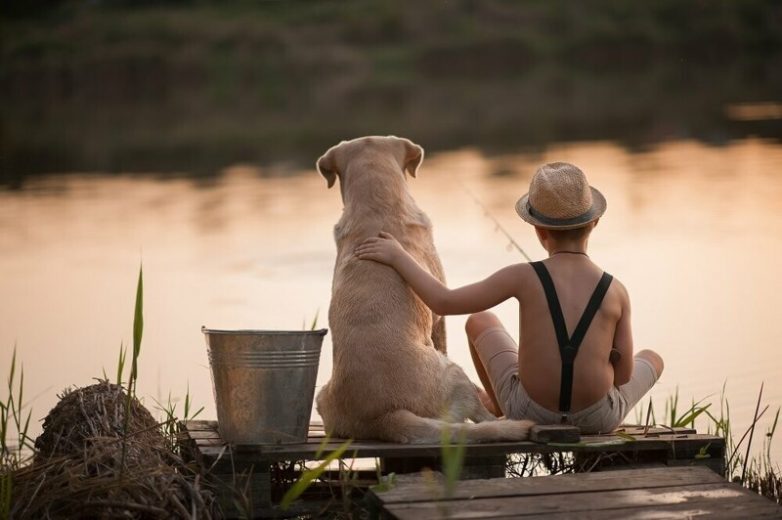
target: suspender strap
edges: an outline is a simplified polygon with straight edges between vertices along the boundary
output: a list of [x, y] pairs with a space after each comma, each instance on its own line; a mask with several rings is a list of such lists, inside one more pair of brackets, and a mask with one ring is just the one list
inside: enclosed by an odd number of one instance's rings
[[545, 265], [541, 262], [532, 262], [531, 264], [539, 278], [543, 287], [552, 319], [559, 348], [562, 365], [559, 406], [561, 412], [569, 412], [571, 407], [573, 376], [573, 364], [579, 348], [594, 317], [599, 309], [613, 278], [610, 274], [604, 272], [583, 313], [572, 336], [568, 337], [567, 329], [553, 281]]
[[604, 272], [595, 289], [580, 320], [579, 321], [570, 339], [571, 344], [577, 350], [584, 338], [593, 319], [600, 307], [606, 293], [612, 281], [613, 277], [609, 274]]
[[542, 284], [548, 304], [550, 314], [552, 318], [557, 340], [561, 355], [563, 350], [569, 347], [569, 339], [564, 318], [553, 281], [548, 271], [543, 262], [532, 262], [531, 264], [535, 270]]

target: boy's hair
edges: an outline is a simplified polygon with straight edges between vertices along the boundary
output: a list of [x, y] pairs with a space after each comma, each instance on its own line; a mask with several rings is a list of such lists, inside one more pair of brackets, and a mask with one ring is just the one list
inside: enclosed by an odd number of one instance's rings
[[589, 225], [578, 228], [564, 230], [554, 229], [548, 229], [547, 231], [552, 239], [557, 242], [581, 240], [591, 232], [593, 226]]

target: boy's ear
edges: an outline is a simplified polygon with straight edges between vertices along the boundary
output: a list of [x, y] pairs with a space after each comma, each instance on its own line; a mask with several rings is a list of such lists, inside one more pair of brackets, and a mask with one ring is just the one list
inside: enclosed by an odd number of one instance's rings
[[548, 238], [548, 234], [547, 229], [536, 226], [535, 227], [536, 234], [540, 242], [542, 243]]
[[338, 173], [335, 158], [335, 150], [333, 147], [317, 160], [316, 165], [317, 170], [327, 179], [327, 187], [330, 188], [334, 185]]
[[424, 151], [422, 147], [407, 139], [402, 139], [404, 145], [405, 153], [403, 164], [403, 168], [411, 177], [416, 177], [417, 171], [423, 161]]

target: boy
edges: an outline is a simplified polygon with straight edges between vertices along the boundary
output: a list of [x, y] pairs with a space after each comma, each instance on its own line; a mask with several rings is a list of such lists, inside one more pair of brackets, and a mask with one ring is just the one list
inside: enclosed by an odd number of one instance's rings
[[[438, 315], [471, 314], [466, 323], [466, 331], [474, 364], [486, 391], [481, 398], [493, 413], [515, 419], [529, 419], [542, 424], [569, 424], [578, 426], [584, 434], [613, 431], [629, 411], [656, 382], [663, 370], [663, 361], [654, 351], [644, 350], [633, 356], [629, 297], [623, 285], [595, 265], [587, 255], [588, 238], [606, 208], [605, 197], [589, 185], [583, 172], [572, 164], [558, 162], [542, 165], [534, 175], [529, 190], [516, 204], [516, 211], [523, 220], [535, 226], [538, 239], [550, 255], [545, 261], [511, 265], [476, 283], [450, 290], [417, 264], [390, 234], [383, 232], [358, 246], [355, 253], [359, 258], [384, 263], [396, 269], [423, 301]], [[494, 314], [484, 311], [512, 297], [519, 301], [521, 339], [518, 347]]]

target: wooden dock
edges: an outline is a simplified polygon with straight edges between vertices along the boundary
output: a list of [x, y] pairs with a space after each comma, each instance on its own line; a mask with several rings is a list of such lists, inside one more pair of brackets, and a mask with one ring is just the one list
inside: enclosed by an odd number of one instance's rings
[[384, 492], [370, 492], [381, 518], [404, 520], [487, 518], [543, 518], [549, 520], [571, 518], [601, 520], [617, 519], [689, 519], [694, 517], [772, 519], [782, 518], [782, 506], [726, 480], [707, 468], [699, 466], [661, 467], [510, 479], [465, 480], [457, 482], [449, 498], [444, 496], [445, 489], [441, 481], [425, 475], [403, 482]]
[[[466, 445], [463, 479], [483, 479], [505, 476], [507, 457], [512, 454], [573, 453], [574, 471], [592, 471], [615, 467], [660, 466], [707, 466], [718, 479], [724, 470], [725, 441], [719, 437], [698, 433], [691, 429], [644, 428], [639, 426], [625, 426], [612, 435], [582, 436], [575, 442], [561, 442], [557, 436], [551, 437], [544, 426], [532, 433], [540, 442], [507, 442]], [[185, 455], [208, 473], [218, 492], [220, 501], [230, 516], [236, 502], [235, 489], [242, 487], [254, 510], [268, 510], [272, 505], [272, 482], [276, 465], [287, 462], [322, 460], [343, 443], [343, 439], [327, 439], [320, 423], [311, 424], [307, 442], [298, 444], [236, 446], [227, 444], [220, 438], [216, 421], [197, 421], [182, 422], [179, 441]], [[354, 441], [345, 455], [349, 458], [380, 459], [382, 473], [415, 473], [426, 467], [436, 471], [440, 468], [441, 445], [437, 444], [410, 445], [368, 441]]]

